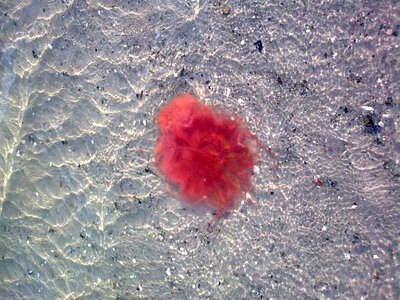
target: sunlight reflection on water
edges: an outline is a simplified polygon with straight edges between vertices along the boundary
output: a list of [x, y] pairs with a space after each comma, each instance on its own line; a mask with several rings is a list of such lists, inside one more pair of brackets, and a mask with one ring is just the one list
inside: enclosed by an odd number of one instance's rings
[[[399, 139], [397, 36], [396, 6], [393, 1], [312, 4], [306, 1], [280, 4], [270, 1], [230, 1], [225, 5], [207, 1], [65, 1], [39, 3], [4, 1], [0, 3], [0, 47], [1, 53], [0, 138], [0, 298], [100, 298], [104, 299], [171, 298], [181, 299], [294, 298], [397, 298], [399, 291], [398, 255], [400, 146]], [[253, 178], [252, 203], [244, 202], [227, 216], [210, 223], [211, 213], [194, 211], [173, 198], [154, 164], [153, 149], [157, 134], [154, 116], [173, 96], [189, 91], [209, 105], [222, 108], [246, 120], [249, 130], [276, 153], [279, 167], [274, 168], [269, 155], [263, 155]]]

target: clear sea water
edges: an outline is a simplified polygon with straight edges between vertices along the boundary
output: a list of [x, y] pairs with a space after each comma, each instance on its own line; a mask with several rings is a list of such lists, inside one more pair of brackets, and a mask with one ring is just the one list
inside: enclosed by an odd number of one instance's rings
[[[394, 0], [312, 1], [233, 0], [229, 1], [178, 0], [126, 1], [110, 0], [0, 0], [0, 299], [398, 299], [400, 292], [400, 70], [399, 59], [400, 3]], [[155, 115], [173, 96], [189, 91], [205, 103], [241, 116], [254, 134], [276, 154], [278, 167], [265, 153], [253, 177], [252, 203], [244, 202], [224, 218], [211, 222], [212, 212], [198, 212], [184, 206], [168, 192], [168, 186], [154, 165], [153, 148], [157, 135]]]

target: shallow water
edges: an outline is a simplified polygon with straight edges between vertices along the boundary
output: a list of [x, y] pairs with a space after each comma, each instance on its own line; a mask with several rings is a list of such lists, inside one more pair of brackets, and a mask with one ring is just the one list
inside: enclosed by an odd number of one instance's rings
[[[161, 1], [8, 1], [0, 1], [0, 270], [0, 298], [5, 299], [231, 299], [332, 298], [397, 299], [400, 293], [399, 242], [400, 215], [399, 54], [400, 7], [397, 1], [191, 1], [187, 0]], [[254, 134], [277, 154], [278, 166], [265, 154], [253, 178], [252, 203], [243, 203], [224, 218], [210, 223], [211, 214], [188, 209], [170, 195], [166, 184], [154, 166], [153, 147], [157, 134], [154, 116], [171, 97], [186, 91], [193, 93], [206, 103], [240, 115]]]

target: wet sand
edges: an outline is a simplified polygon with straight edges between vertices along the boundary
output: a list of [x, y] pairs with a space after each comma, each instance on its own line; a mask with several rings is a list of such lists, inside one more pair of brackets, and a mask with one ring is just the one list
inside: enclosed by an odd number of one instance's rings
[[[400, 291], [399, 245], [400, 211], [399, 65], [398, 60], [399, 5], [394, 1], [327, 1], [319, 4], [308, 1], [230, 1], [226, 4], [208, 1], [1, 1], [0, 7], [0, 299], [331, 299], [335, 298], [398, 299]], [[196, 211], [175, 200], [154, 164], [153, 149], [157, 134], [155, 115], [173, 96], [189, 91], [208, 105], [222, 108], [243, 118], [252, 132], [277, 155], [277, 165], [264, 153], [253, 177], [252, 203], [244, 202], [227, 216], [211, 223], [212, 211]]]

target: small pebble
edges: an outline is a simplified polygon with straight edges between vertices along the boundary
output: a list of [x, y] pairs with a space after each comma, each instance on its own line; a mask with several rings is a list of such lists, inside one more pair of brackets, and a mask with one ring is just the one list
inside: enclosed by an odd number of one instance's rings
[[315, 179], [315, 184], [319, 187], [321, 187], [323, 184], [324, 183], [323, 180], [319, 179], [317, 179], [316, 181]]
[[255, 174], [259, 174], [260, 172], [260, 168], [258, 166], [254, 166], [254, 172]]
[[230, 95], [230, 88], [227, 88], [225, 94], [226, 97], [229, 97]]
[[245, 197], [247, 201], [251, 201], [252, 199], [251, 195], [249, 195], [251, 194], [247, 192], [245, 195]]
[[367, 106], [361, 106], [361, 108], [367, 111], [369, 111], [373, 112], [374, 110], [374, 108]]
[[261, 40], [259, 40], [255, 42], [254, 45], [255, 45], [257, 50], [261, 53], [263, 48], [263, 44], [262, 44]]
[[230, 7], [226, 5], [224, 5], [222, 9], [223, 15], [229, 15], [231, 11]]
[[182, 247], [181, 248], [180, 246], [179, 251], [182, 255], [186, 255], [189, 253], [186, 251], [187, 250]]

